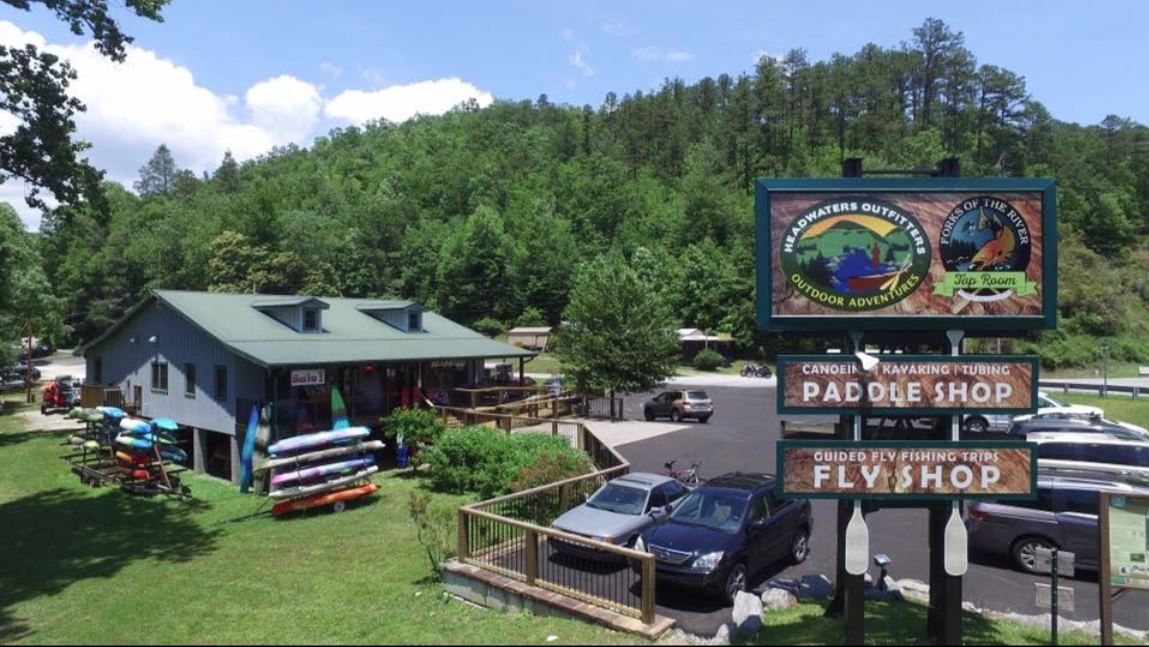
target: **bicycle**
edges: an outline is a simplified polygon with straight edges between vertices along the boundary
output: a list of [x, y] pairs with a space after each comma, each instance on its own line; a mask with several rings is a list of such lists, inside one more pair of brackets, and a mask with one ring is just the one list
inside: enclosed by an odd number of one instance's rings
[[664, 464], [667, 476], [677, 480], [689, 488], [697, 488], [701, 484], [701, 480], [699, 476], [699, 469], [701, 466], [701, 462], [694, 462], [689, 470], [676, 470], [674, 467], [677, 461], [669, 461]]

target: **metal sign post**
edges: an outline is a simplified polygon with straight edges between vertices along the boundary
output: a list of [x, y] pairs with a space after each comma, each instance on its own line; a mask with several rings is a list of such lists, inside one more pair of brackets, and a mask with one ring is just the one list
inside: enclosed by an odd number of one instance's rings
[[1074, 589], [1060, 586], [1060, 576], [1075, 577], [1075, 553], [1061, 551], [1057, 548], [1047, 549], [1036, 550], [1034, 571], [1051, 574], [1051, 585], [1036, 584], [1037, 594], [1036, 603], [1039, 608], [1051, 609], [1051, 644], [1056, 647], [1059, 639], [1059, 618], [1062, 607], [1069, 613], [1073, 613], [1075, 609]]

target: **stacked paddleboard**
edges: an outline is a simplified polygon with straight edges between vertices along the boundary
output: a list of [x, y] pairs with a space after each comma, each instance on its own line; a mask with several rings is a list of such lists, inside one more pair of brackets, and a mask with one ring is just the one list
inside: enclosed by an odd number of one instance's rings
[[114, 439], [115, 456], [120, 470], [126, 479], [142, 482], [143, 485], [162, 485], [170, 487], [170, 481], [164, 466], [170, 462], [178, 462], [183, 463], [187, 461], [187, 454], [178, 447], [179, 441], [174, 435], [178, 430], [178, 425], [169, 419], [159, 418], [149, 421], [124, 416], [119, 420], [120, 433]]
[[339, 510], [346, 502], [370, 495], [379, 489], [368, 481], [378, 470], [373, 453], [382, 449], [384, 445], [378, 441], [367, 441], [371, 431], [365, 427], [349, 427], [341, 429], [300, 436], [271, 445], [267, 450], [271, 457], [256, 469], [271, 472], [271, 498], [277, 501], [272, 511], [274, 516], [335, 504]]

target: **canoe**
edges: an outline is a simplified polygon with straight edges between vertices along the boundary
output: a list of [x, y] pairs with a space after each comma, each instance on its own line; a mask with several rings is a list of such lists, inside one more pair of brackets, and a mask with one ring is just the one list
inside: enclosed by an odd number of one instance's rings
[[362, 487], [335, 492], [292, 501], [287, 501], [276, 504], [272, 509], [271, 514], [277, 516], [289, 513], [357, 499], [373, 494], [379, 490], [379, 486], [371, 483]]
[[345, 475], [354, 473], [373, 464], [375, 459], [372, 455], [367, 457], [326, 464], [289, 472], [277, 475], [272, 478], [272, 484], [278, 486], [287, 483], [312, 480], [337, 475]]
[[359, 443], [283, 458], [279, 458], [266, 461], [254, 467], [257, 473], [284, 467], [301, 466], [308, 464], [349, 455], [381, 451], [386, 445], [381, 441], [371, 441], [364, 443]]
[[270, 492], [270, 497], [274, 499], [293, 499], [311, 496], [344, 488], [349, 485], [369, 477], [377, 472], [379, 468], [374, 465], [355, 474], [316, 484], [292, 487]]
[[152, 421], [152, 425], [156, 428], [161, 430], [174, 432], [179, 430], [179, 425], [174, 421], [168, 418], [157, 418]]
[[259, 422], [259, 405], [254, 405], [251, 411], [242, 449], [240, 468], [240, 492], [245, 495], [250, 491], [253, 480], [253, 466], [255, 445]]
[[370, 435], [370, 430], [365, 427], [353, 427], [344, 430], [320, 432], [291, 438], [272, 445], [268, 450], [271, 455], [276, 456], [324, 447], [330, 445], [364, 439]]

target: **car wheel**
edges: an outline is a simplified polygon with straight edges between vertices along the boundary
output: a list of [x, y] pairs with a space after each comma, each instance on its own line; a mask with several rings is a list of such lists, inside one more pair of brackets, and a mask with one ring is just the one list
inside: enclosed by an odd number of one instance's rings
[[809, 531], [806, 527], [802, 527], [794, 537], [791, 542], [790, 555], [790, 560], [793, 565], [798, 565], [804, 563], [808, 556], [810, 551], [809, 542]]
[[47, 410], [46, 406], [42, 404], [40, 408], [41, 415], [47, 415]]
[[644, 417], [647, 422], [654, 421], [655, 417], [653, 411], [649, 408], [644, 408]]
[[672, 409], [670, 415], [670, 419], [672, 422], [677, 423], [681, 421], [681, 415], [677, 409]]
[[985, 419], [978, 417], [980, 418], [971, 418], [965, 421], [965, 430], [970, 433], [977, 434], [985, 433], [988, 429], [988, 423]]
[[736, 564], [731, 570], [726, 582], [725, 591], [725, 598], [729, 603], [733, 604], [738, 594], [747, 590], [749, 577], [747, 567], [743, 564]]
[[1056, 547], [1051, 541], [1040, 537], [1027, 537], [1015, 542], [1012, 552], [1013, 561], [1018, 568], [1024, 572], [1032, 574], [1039, 573], [1036, 569], [1036, 557], [1038, 549], [1052, 549]]

